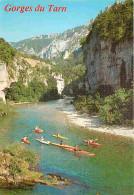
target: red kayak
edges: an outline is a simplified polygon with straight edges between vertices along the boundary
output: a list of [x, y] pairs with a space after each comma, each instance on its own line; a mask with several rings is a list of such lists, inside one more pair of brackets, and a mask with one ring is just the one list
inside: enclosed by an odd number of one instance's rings
[[24, 138], [21, 138], [22, 141], [27, 144], [31, 144], [30, 143], [28, 140], [24, 140]]
[[33, 130], [33, 132], [36, 132], [41, 134], [43, 131], [44, 130]]
[[[101, 146], [103, 145], [98, 143], [92, 142], [88, 144], [96, 146]], [[88, 143], [88, 140], [83, 140], [83, 142]]]
[[66, 150], [77, 153], [82, 154], [91, 155], [89, 156], [94, 156], [96, 154], [92, 153], [86, 151], [80, 150], [81, 151], [69, 148], [63, 148]]

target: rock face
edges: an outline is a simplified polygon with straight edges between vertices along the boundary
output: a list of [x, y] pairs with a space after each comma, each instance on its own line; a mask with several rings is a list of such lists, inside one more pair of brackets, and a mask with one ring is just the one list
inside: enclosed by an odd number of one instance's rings
[[80, 26], [77, 27], [66, 31], [62, 33], [59, 33], [44, 35], [37, 37], [35, 37], [18, 42], [15, 43], [15, 42], [10, 43], [13, 47], [20, 51], [22, 51], [29, 54], [36, 55], [42, 58], [54, 59], [58, 57], [63, 57], [64, 59], [68, 58], [71, 53], [75, 51], [77, 53], [81, 52], [80, 51], [81, 46], [80, 43], [80, 39], [88, 34], [88, 27], [92, 24], [93, 20], [90, 20], [86, 25]]
[[65, 85], [64, 82], [64, 78], [63, 80], [62, 75], [57, 75], [54, 73], [52, 73], [52, 76], [56, 79], [57, 83], [58, 94], [61, 95]]
[[0, 62], [0, 98], [2, 98], [5, 103], [5, 95], [3, 91], [8, 85], [8, 75], [6, 65], [4, 63]]
[[105, 86], [108, 90], [110, 89], [114, 91], [121, 87], [124, 87], [129, 86], [132, 80], [132, 55], [133, 57], [132, 48], [132, 42], [127, 41], [123, 42], [121, 42], [115, 45], [109, 41], [105, 41], [100, 39], [95, 33], [91, 33], [83, 47], [84, 57], [84, 62], [87, 68], [85, 83], [87, 91], [92, 90], [90, 91], [94, 92], [100, 88], [105, 88]]

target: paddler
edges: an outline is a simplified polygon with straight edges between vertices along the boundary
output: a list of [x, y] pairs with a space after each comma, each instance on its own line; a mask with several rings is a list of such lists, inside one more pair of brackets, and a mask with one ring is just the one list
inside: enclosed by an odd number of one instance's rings
[[44, 137], [42, 136], [40, 139], [40, 141], [44, 141]]
[[92, 138], [88, 140], [88, 145], [91, 144], [94, 140]]
[[37, 126], [36, 125], [35, 130], [39, 130], [41, 129]]
[[63, 145], [63, 141], [61, 139], [60, 144], [61, 145]]
[[60, 137], [60, 133], [58, 131], [57, 136], [58, 137]]
[[28, 137], [25, 135], [23, 139], [25, 140], [23, 141], [26, 141]]
[[78, 147], [79, 146], [75, 145], [74, 151], [78, 151]]

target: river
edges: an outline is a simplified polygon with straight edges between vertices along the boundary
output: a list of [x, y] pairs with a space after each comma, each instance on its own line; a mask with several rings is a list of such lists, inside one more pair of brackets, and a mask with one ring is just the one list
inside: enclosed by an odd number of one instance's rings
[[[29, 139], [31, 143], [31, 146], [26, 145], [26, 147], [35, 148], [38, 153], [43, 156], [40, 159], [40, 172], [45, 174], [50, 173], [56, 173], [66, 178], [70, 181], [70, 185], [58, 187], [46, 186], [38, 184], [32, 188], [24, 189], [4, 190], [0, 190], [0, 195], [54, 195], [97, 195], [95, 194], [104, 195], [133, 195], [133, 166], [132, 162], [133, 158], [133, 143], [131, 139], [116, 136], [108, 135], [98, 132], [92, 131], [69, 124], [66, 115], [61, 110], [66, 107], [65, 100], [59, 100], [57, 101], [52, 101], [44, 103], [40, 103], [37, 105], [32, 105], [28, 107], [24, 105], [14, 107], [16, 112], [12, 117], [0, 121], [0, 145], [10, 144], [21, 140], [19, 139], [25, 135], [30, 135]], [[64, 136], [69, 138], [68, 144], [73, 145], [77, 144], [82, 149], [95, 153], [95, 157], [91, 157], [82, 155], [76, 155], [73, 153], [57, 147], [49, 145], [42, 145], [36, 141], [36, 137], [41, 136], [31, 132], [36, 125], [40, 126], [44, 131], [42, 135], [48, 140], [55, 142], [59, 141], [50, 135], [59, 132]], [[92, 138], [98, 138], [98, 142], [103, 144], [103, 148], [95, 147], [88, 147], [81, 140]]]

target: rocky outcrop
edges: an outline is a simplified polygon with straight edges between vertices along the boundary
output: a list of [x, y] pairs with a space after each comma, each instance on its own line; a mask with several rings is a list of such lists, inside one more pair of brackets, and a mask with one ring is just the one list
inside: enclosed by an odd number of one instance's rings
[[[30, 167], [30, 164], [23, 159], [18, 159], [11, 155], [7, 153], [0, 153], [0, 188], [22, 188], [28, 186], [33, 186], [37, 184], [38, 183], [45, 185], [55, 186], [68, 185], [69, 185], [69, 181], [68, 180], [63, 178], [59, 175], [52, 174], [50, 173], [46, 175], [44, 175], [41, 173], [37, 171], [35, 167]], [[12, 172], [12, 162], [14, 159], [22, 166], [18, 167], [24, 170], [22, 171], [21, 169], [21, 175], [19, 172]], [[14, 167], [14, 171], [16, 170], [16, 167]]]
[[5, 64], [1, 62], [0, 63], [0, 98], [2, 98], [5, 103], [5, 95], [3, 90], [8, 86], [8, 75], [7, 71], [6, 64]]
[[61, 95], [65, 85], [64, 80], [62, 76], [63, 75], [57, 75], [56, 73], [52, 73], [52, 76], [56, 79], [57, 83], [58, 94]]
[[105, 41], [99, 38], [96, 34], [92, 32], [87, 38], [87, 40], [83, 47], [84, 58], [84, 62], [87, 68], [85, 83], [87, 91], [92, 90], [90, 91], [94, 92], [97, 90], [108, 90], [112, 91], [116, 90], [121, 87], [125, 87], [129, 86], [132, 80], [132, 55], [133, 57], [132, 48], [132, 42], [130, 41], [126, 41], [115, 44], [109, 40]]

